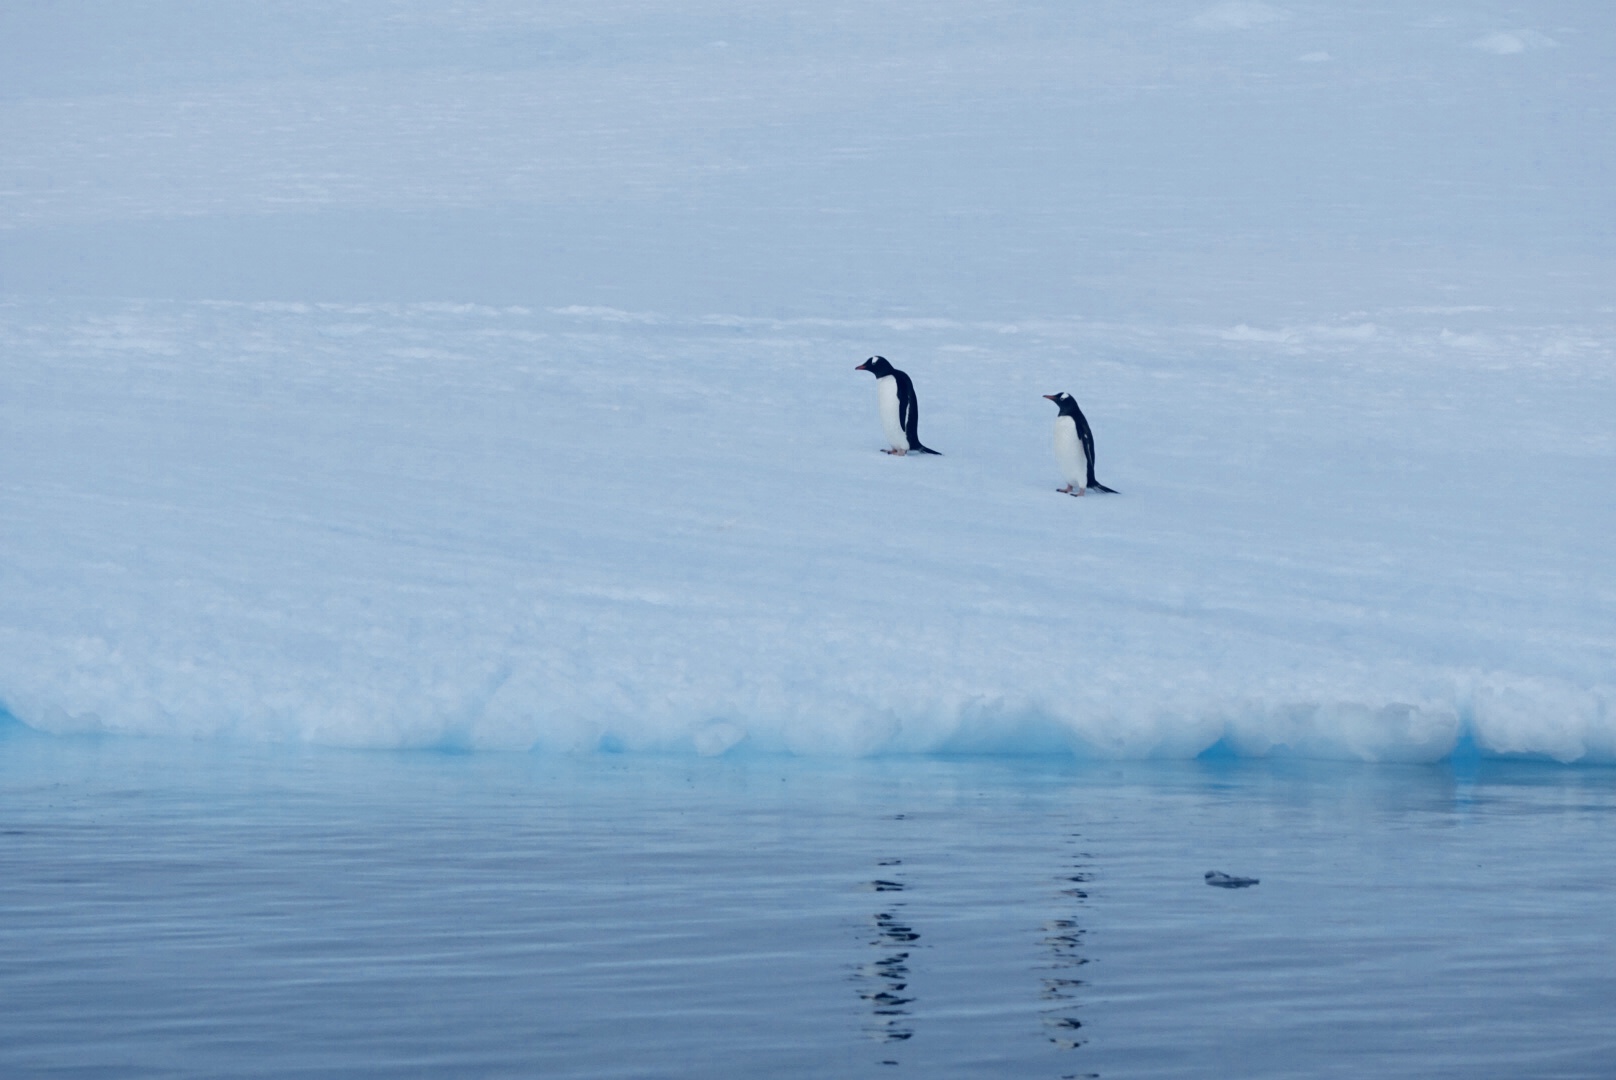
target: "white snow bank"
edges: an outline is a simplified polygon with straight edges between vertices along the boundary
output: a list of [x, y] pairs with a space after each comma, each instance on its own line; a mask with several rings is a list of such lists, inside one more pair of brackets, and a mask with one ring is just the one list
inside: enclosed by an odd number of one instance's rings
[[[1518, 325], [1505, 313], [1385, 309], [1264, 326], [754, 318], [444, 305], [98, 303], [13, 300], [0, 312], [0, 705], [34, 728], [395, 746], [667, 749], [699, 753], [1047, 752], [1130, 757], [1227, 752], [1429, 762], [1472, 740], [1483, 752], [1579, 761], [1616, 761], [1616, 511], [1607, 492], [1616, 450], [1610, 313]], [[871, 380], [853, 366], [876, 351], [912, 373], [920, 395], [922, 434], [942, 458], [884, 457]], [[1099, 477], [1123, 495], [1063, 498], [1049, 448], [1053, 391], [1076, 394], [1098, 436]]]
[[[1138, 756], [1218, 752], [1428, 760], [1458, 748], [1568, 760], [1613, 759], [1612, 350], [1608, 27], [1596, 18], [1521, 30], [1432, 1], [1385, 12], [1214, 0], [1182, 5], [806, 5], [365, 1], [221, 7], [153, 0], [137, 5], [43, 5], [0, 35], [0, 303], [0, 705], [35, 727], [400, 745], [675, 748], [702, 753], [1054, 752]], [[884, 458], [870, 379], [852, 366], [879, 351], [916, 377], [926, 439], [944, 458]], [[1094, 421], [1108, 497], [1060, 498], [1048, 443], [1054, 390], [1073, 391]]]

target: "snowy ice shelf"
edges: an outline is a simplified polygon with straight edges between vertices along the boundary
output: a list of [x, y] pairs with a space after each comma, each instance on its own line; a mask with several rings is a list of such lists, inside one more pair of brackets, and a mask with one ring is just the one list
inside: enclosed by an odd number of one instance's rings
[[[12, 300], [0, 308], [0, 706], [37, 729], [308, 740], [341, 745], [808, 753], [987, 752], [1186, 757], [1209, 750], [1428, 762], [1472, 744], [1483, 753], [1616, 761], [1616, 515], [1611, 497], [1614, 328], [1608, 314], [1522, 321], [1505, 312], [1389, 309], [1266, 328], [1098, 322], [697, 318], [591, 309]], [[876, 351], [911, 372], [920, 394], [923, 435], [943, 458], [885, 457], [870, 382], [852, 366]], [[1101, 477], [1122, 496], [1061, 498], [1049, 446], [1054, 390], [1075, 393], [1096, 429]]]

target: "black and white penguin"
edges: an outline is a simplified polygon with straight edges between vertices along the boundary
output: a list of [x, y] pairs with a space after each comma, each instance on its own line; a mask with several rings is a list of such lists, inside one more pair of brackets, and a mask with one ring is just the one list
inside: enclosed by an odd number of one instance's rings
[[878, 402], [883, 426], [892, 448], [883, 452], [901, 456], [911, 451], [934, 455], [940, 453], [921, 444], [918, 435], [918, 403], [911, 379], [905, 373], [895, 368], [883, 356], [873, 356], [855, 369], [870, 371], [877, 379]]
[[1097, 481], [1094, 470], [1095, 454], [1094, 441], [1090, 427], [1076, 401], [1068, 394], [1064, 392], [1043, 397], [1056, 403], [1060, 410], [1054, 428], [1054, 452], [1057, 461], [1069, 484], [1058, 491], [1076, 496], [1083, 496], [1087, 488], [1106, 493], [1117, 493]]

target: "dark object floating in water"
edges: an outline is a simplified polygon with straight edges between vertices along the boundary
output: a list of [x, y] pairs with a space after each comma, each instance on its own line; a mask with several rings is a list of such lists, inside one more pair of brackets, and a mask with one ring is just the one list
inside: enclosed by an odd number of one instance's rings
[[874, 891], [880, 892], [887, 891], [904, 891], [905, 887], [902, 883], [878, 879], [869, 883], [869, 887]]
[[1243, 888], [1259, 884], [1259, 879], [1236, 876], [1216, 871], [1208, 871], [1205, 875], [1205, 881], [1207, 885], [1225, 888]]

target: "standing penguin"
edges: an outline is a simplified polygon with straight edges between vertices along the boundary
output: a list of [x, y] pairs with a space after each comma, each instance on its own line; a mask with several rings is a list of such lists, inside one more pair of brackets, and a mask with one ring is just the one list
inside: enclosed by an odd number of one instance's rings
[[1099, 483], [1094, 474], [1095, 449], [1091, 429], [1076, 401], [1068, 393], [1063, 393], [1043, 396], [1056, 403], [1060, 410], [1054, 428], [1054, 451], [1057, 462], [1070, 483], [1057, 491], [1081, 497], [1089, 487], [1098, 492], [1116, 493], [1114, 490]]
[[892, 448], [883, 452], [902, 456], [912, 451], [934, 455], [940, 453], [921, 444], [918, 435], [918, 405], [912, 382], [905, 372], [895, 369], [883, 356], [873, 356], [855, 369], [870, 371], [877, 379], [878, 399], [883, 427]]

